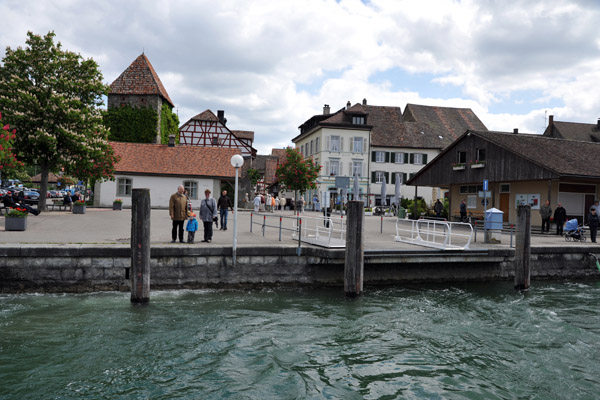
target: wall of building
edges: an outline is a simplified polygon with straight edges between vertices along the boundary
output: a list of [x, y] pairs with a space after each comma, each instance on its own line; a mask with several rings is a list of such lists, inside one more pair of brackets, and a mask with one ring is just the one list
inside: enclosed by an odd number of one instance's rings
[[[213, 287], [226, 288], [245, 286], [286, 285], [327, 285], [341, 287], [343, 283], [344, 261], [344, 250], [331, 250], [303, 247], [301, 256], [297, 256], [295, 247], [238, 248], [236, 266], [232, 265], [231, 248], [212, 248], [163, 246], [151, 248], [151, 290]], [[128, 245], [107, 245], [97, 246], [71, 245], [49, 246], [18, 245], [0, 247], [0, 293], [32, 292], [73, 292], [130, 290], [130, 250]], [[425, 250], [406, 252], [365, 252], [364, 284], [399, 284], [417, 282], [455, 282], [509, 280], [514, 279], [514, 250], [499, 249], [497, 250], [450, 253]], [[531, 279], [600, 278], [600, 274], [589, 254], [589, 247], [570, 246], [563, 248], [553, 247], [531, 248]]]
[[[162, 102], [162, 98], [157, 95], [132, 95], [112, 94], [108, 96], [108, 108], [116, 108], [120, 107], [124, 104], [128, 105], [134, 108], [148, 107], [156, 111], [158, 116], [157, 125], [157, 138], [160, 138], [160, 134]], [[156, 142], [160, 144], [160, 141]]]
[[170, 196], [177, 191], [177, 187], [185, 181], [192, 181], [197, 183], [198, 191], [198, 199], [192, 199], [192, 205], [193, 209], [198, 209], [203, 198], [205, 189], [210, 189], [212, 192], [212, 196], [218, 199], [220, 192], [221, 179], [205, 179], [182, 177], [163, 177], [115, 174], [115, 181], [107, 181], [100, 183], [96, 183], [94, 197], [94, 205], [102, 207], [112, 207], [113, 201], [117, 198], [122, 198], [124, 207], [131, 207], [131, 196], [117, 195], [117, 184], [119, 178], [128, 178], [132, 180], [132, 188], [150, 188], [151, 206], [154, 208], [168, 208]]

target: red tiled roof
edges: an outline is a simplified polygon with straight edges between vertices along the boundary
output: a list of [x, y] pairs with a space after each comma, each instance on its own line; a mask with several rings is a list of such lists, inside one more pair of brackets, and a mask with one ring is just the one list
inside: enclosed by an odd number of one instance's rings
[[459, 137], [468, 129], [482, 131], [486, 131], [487, 128], [470, 108], [457, 108], [407, 104], [404, 113], [404, 120], [410, 122], [415, 122], [426, 123], [430, 128], [433, 135], [439, 135], [448, 140], [446, 145]]
[[232, 156], [240, 153], [238, 149], [189, 146], [182, 146], [168, 147], [168, 145], [118, 142], [110, 142], [117, 155], [122, 157], [115, 167], [116, 173], [138, 173], [150, 175], [204, 176], [215, 177], [235, 177], [235, 171], [230, 162]]
[[144, 54], [140, 54], [130, 65], [110, 86], [109, 94], [140, 95], [161, 95], [170, 105], [174, 107], [173, 103], [148, 58]]
[[254, 140], [254, 131], [236, 130], [232, 130], [232, 132], [237, 138], [242, 139], [248, 139], [252, 141]]
[[191, 118], [190, 121], [192, 120], [207, 121], [219, 121], [218, 117], [209, 109], [208, 109], [204, 111]]
[[597, 124], [577, 123], [571, 122], [553, 121], [546, 129], [543, 136], [558, 138], [581, 141], [600, 142], [600, 126]]

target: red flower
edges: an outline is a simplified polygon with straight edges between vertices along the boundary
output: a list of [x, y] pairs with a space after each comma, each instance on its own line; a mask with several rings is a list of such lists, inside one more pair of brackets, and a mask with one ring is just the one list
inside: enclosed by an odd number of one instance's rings
[[9, 124], [7, 124], [3, 127], [3, 131], [4, 130], [8, 131], [10, 127]]

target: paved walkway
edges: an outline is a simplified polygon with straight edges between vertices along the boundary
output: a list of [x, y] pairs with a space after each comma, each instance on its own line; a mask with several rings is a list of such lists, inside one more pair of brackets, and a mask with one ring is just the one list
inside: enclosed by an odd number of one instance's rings
[[[131, 214], [130, 209], [119, 211], [101, 208], [88, 208], [86, 214], [78, 215], [61, 211], [52, 211], [28, 217], [28, 226], [26, 232], [8, 232], [3, 229], [4, 216], [0, 218], [0, 245], [23, 243], [21, 244], [128, 244], [130, 239]], [[292, 212], [266, 213], [267, 228], [263, 237], [261, 226], [264, 219], [263, 215], [253, 215], [253, 233], [250, 232], [250, 224], [251, 212], [240, 210], [238, 224], [238, 246], [271, 246], [276, 245], [297, 246], [299, 241], [292, 239], [292, 231], [283, 230], [279, 241], [279, 221], [281, 215], [282, 227], [292, 229], [295, 219]], [[424, 247], [395, 242], [395, 217], [384, 217], [382, 230], [381, 217], [369, 216], [365, 218], [365, 249], [425, 249]], [[151, 243], [156, 244], [166, 244], [174, 246], [190, 246], [186, 244], [170, 244], [171, 222], [167, 210], [155, 209], [151, 211]], [[215, 230], [212, 244], [200, 243], [203, 228], [197, 233], [195, 246], [231, 246], [233, 239], [233, 217], [230, 212], [228, 231]], [[553, 235], [532, 235], [532, 246], [575, 246], [581, 243], [565, 242], [564, 238]], [[494, 248], [509, 248], [510, 235], [503, 235], [501, 244], [483, 244], [483, 232], [477, 232], [477, 242], [471, 245], [471, 249]], [[316, 219], [322, 214], [307, 211], [303, 216], [303, 224], [323, 224]], [[584, 244], [591, 248], [599, 246], [590, 242]]]

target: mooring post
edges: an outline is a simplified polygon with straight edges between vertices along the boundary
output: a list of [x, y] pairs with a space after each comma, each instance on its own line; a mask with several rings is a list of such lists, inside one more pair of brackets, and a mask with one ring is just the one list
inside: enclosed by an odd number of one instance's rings
[[132, 212], [131, 235], [131, 265], [132, 269], [131, 278], [131, 302], [136, 303], [148, 303], [150, 294], [150, 214], [151, 210], [150, 197], [150, 189], [144, 188], [132, 189]]
[[528, 205], [519, 205], [517, 211], [516, 237], [515, 244], [515, 288], [519, 290], [527, 290], [530, 286], [530, 270], [531, 240], [531, 207]]
[[351, 201], [347, 203], [347, 220], [346, 225], [347, 229], [346, 236], [345, 266], [344, 271], [344, 287], [346, 296], [353, 297], [360, 295], [363, 290], [364, 256], [363, 231], [364, 219], [364, 202], [360, 201]]

